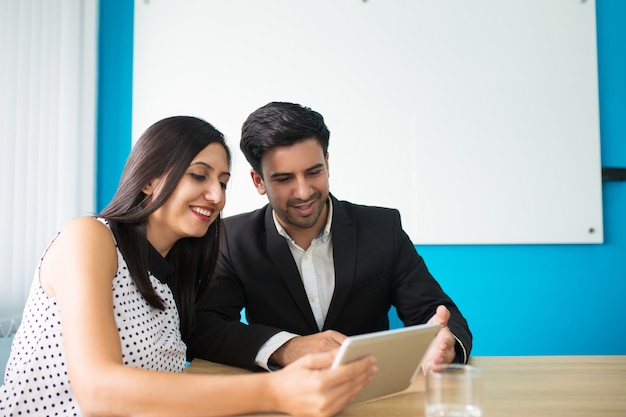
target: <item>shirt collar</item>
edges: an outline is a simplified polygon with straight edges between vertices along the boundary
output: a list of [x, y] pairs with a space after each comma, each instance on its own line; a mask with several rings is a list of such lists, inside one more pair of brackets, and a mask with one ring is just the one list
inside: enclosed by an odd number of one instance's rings
[[[332, 199], [328, 198], [327, 202], [328, 208], [327, 219], [325, 227], [315, 239], [321, 239], [322, 242], [325, 243], [330, 239], [330, 234], [332, 222], [333, 214], [333, 208]], [[293, 240], [282, 226], [278, 220], [275, 212], [272, 208], [272, 214], [275, 226], [279, 234], [291, 242], [295, 244]]]
[[163, 284], [167, 284], [170, 276], [173, 272], [173, 268], [166, 259], [162, 257], [158, 251], [148, 242], [148, 265], [150, 273], [154, 276]]

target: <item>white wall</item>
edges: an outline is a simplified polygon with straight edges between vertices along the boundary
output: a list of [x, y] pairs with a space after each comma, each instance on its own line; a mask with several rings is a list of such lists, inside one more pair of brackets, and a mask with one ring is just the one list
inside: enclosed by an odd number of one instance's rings
[[595, 19], [595, 1], [560, 0], [438, 0], [358, 1], [220, 0], [135, 1], [135, 45], [133, 115], [133, 138], [156, 120], [176, 113], [203, 116], [226, 134], [236, 155], [226, 215], [250, 210], [266, 203], [252, 188], [248, 166], [238, 149], [240, 125], [250, 112], [269, 101], [296, 101], [322, 112], [331, 131], [330, 157], [331, 189], [338, 198], [401, 209], [405, 228], [416, 244], [483, 243], [600, 243], [603, 239]]

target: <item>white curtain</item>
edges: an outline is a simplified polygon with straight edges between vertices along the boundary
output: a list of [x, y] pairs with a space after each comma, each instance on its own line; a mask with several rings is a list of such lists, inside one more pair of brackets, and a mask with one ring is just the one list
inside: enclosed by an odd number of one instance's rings
[[97, 0], [0, 0], [0, 173], [0, 320], [0, 338], [12, 335], [17, 327], [39, 258], [46, 246], [63, 224], [75, 216], [93, 214], [95, 203], [95, 149], [97, 45]]

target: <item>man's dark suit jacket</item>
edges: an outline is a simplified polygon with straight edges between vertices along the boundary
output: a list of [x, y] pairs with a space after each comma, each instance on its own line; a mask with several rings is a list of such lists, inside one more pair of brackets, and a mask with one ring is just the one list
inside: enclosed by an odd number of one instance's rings
[[[270, 205], [258, 210], [224, 219], [222, 232], [221, 251], [212, 285], [197, 307], [195, 328], [188, 341], [188, 359], [200, 358], [252, 369], [256, 368], [254, 361], [259, 349], [270, 337], [283, 330], [301, 335], [308, 335], [319, 332], [300, 275], [285, 238], [279, 235], [273, 219]], [[466, 321], [456, 306], [430, 274], [423, 260], [402, 228], [399, 211], [392, 209], [358, 205], [338, 200], [331, 196], [333, 204], [333, 216], [331, 230], [335, 271], [335, 288], [323, 330], [335, 330], [347, 335], [351, 335], [389, 329], [388, 313], [391, 306], [395, 306], [399, 317], [405, 325], [422, 324], [433, 316], [438, 305], [445, 305], [452, 312], [448, 327], [463, 344], [469, 356], [472, 343], [472, 337]], [[240, 310], [245, 307], [248, 325], [240, 323]], [[456, 361], [463, 362], [463, 352], [457, 342]]]

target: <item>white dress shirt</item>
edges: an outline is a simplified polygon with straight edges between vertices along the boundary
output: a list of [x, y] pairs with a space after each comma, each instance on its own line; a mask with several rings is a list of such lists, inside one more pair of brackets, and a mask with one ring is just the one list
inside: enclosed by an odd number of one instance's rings
[[[327, 222], [324, 229], [311, 243], [309, 248], [305, 250], [295, 243], [278, 221], [273, 211], [273, 217], [278, 233], [285, 238], [297, 266], [314, 316], [319, 330], [322, 330], [335, 287], [335, 276], [331, 234], [332, 214], [332, 202], [329, 198]], [[267, 341], [260, 349], [255, 359], [256, 364], [268, 370], [268, 363], [270, 355], [290, 339], [299, 335], [287, 332], [279, 332]]]

